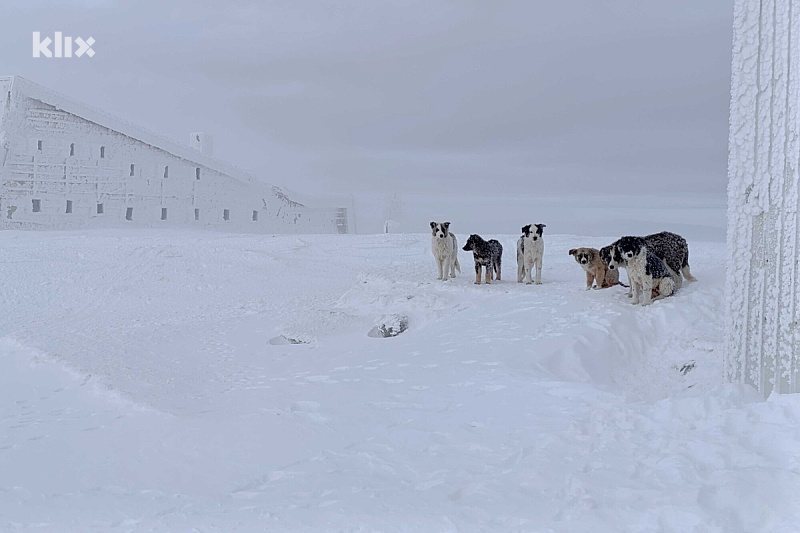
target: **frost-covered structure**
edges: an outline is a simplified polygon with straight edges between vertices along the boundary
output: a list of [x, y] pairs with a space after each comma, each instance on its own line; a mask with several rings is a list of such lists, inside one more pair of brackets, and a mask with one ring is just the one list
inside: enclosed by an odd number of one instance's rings
[[798, 262], [800, 258], [798, 216], [798, 199], [800, 146], [800, 2], [789, 0], [735, 0], [729, 163], [728, 239], [726, 372], [729, 379], [753, 385], [764, 393], [800, 391], [800, 332]]
[[192, 133], [186, 146], [179, 144], [108, 114], [81, 104], [18, 76], [0, 77], [0, 229], [49, 229], [120, 226], [187, 226], [262, 233], [347, 233], [352, 216], [347, 207], [312, 208], [292, 200], [280, 189], [258, 180], [239, 169], [212, 157], [213, 138], [205, 133]]

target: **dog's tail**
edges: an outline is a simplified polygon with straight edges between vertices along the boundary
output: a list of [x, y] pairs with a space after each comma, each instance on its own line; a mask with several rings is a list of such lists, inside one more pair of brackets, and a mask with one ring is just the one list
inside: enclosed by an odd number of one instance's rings
[[459, 264], [458, 258], [456, 255], [455, 264], [455, 269], [460, 273], [461, 273], [460, 262]]

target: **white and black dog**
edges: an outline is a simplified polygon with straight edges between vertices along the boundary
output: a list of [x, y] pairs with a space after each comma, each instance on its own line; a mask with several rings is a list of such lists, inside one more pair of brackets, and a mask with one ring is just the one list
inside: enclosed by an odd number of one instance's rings
[[[687, 281], [696, 281], [696, 278], [691, 274], [688, 260], [689, 254], [688, 245], [685, 239], [681, 236], [674, 233], [664, 231], [656, 234], [652, 234], [644, 237], [643, 238], [648, 249], [663, 261], [673, 272], [679, 276], [683, 275]], [[610, 270], [618, 269], [620, 266], [613, 255], [607, 265]], [[619, 242], [618, 240], [610, 246], [615, 247]]]
[[458, 261], [458, 253], [457, 240], [454, 234], [449, 231], [450, 222], [436, 223], [438, 222], [430, 222], [432, 233], [431, 249], [437, 263], [438, 271], [438, 280], [442, 280], [446, 281], [449, 277], [456, 278], [455, 271], [461, 272], [460, 265]]
[[481, 268], [485, 265], [485, 281], [487, 284], [491, 283], [492, 273], [497, 281], [501, 281], [502, 246], [499, 241], [493, 239], [486, 241], [476, 234], [471, 234], [462, 250], [467, 251], [472, 251], [474, 257], [476, 276], [476, 284], [481, 284]]
[[664, 298], [671, 295], [681, 286], [682, 280], [680, 274], [675, 272], [659, 257], [648, 248], [646, 239], [642, 237], [627, 236], [621, 238], [613, 245], [612, 254], [612, 262], [627, 269], [634, 304], [649, 305], [653, 300]]
[[[518, 282], [541, 284], [541, 275], [544, 250], [543, 229], [547, 226], [544, 224], [530, 224], [522, 227], [522, 235], [517, 242], [517, 252]], [[532, 282], [532, 270], [535, 266], [536, 272], [534, 280]]]

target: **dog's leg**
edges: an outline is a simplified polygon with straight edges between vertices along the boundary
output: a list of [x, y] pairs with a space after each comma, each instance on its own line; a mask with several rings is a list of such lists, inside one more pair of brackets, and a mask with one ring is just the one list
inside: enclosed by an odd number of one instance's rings
[[540, 285], [542, 284], [541, 278], [542, 266], [542, 258], [538, 258], [535, 262], [536, 268], [536, 273], [535, 284]]
[[688, 264], [682, 268], [681, 271], [686, 280], [692, 282], [697, 281], [697, 279], [691, 274], [689, 265]]
[[499, 256], [495, 264], [495, 272], [496, 276], [495, 276], [497, 281], [501, 281], [501, 268], [502, 260]]
[[475, 284], [480, 284], [481, 282], [481, 264], [476, 262], [475, 265], [476, 279]]
[[591, 272], [587, 271], [585, 272], [586, 276], [586, 290], [590, 290], [594, 281], [595, 277]]
[[456, 277], [456, 272], [455, 274], [457, 258], [452, 253], [450, 256], [450, 275], [451, 279]]
[[653, 285], [654, 281], [652, 277], [648, 275], [644, 275], [642, 279], [641, 285], [640, 302], [642, 306], [648, 305], [652, 303], [652, 297]]
[[493, 269], [493, 263], [490, 263], [486, 265], [485, 276], [485, 282], [486, 284], [490, 284], [492, 279]]
[[605, 273], [604, 269], [600, 269], [595, 275], [596, 279], [596, 288], [599, 289], [605, 288]]
[[640, 298], [640, 294], [641, 288], [640, 281], [637, 276], [633, 276], [635, 277], [630, 278], [630, 283], [632, 294], [632, 299], [631, 303], [634, 305], [638, 305]]
[[524, 276], [524, 258], [520, 258], [518, 255], [517, 264], [518, 268], [517, 277], [518, 279], [518, 283], [522, 283]]

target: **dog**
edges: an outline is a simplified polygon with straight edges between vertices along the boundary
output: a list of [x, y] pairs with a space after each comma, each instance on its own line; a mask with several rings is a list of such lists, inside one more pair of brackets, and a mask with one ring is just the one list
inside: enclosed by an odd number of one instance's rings
[[646, 238], [630, 236], [626, 236], [617, 241], [613, 248], [612, 261], [627, 269], [632, 293], [633, 304], [648, 305], [654, 300], [664, 298], [673, 294], [681, 285], [681, 276], [668, 266], [665, 261], [648, 249]]
[[485, 281], [487, 284], [491, 283], [493, 273], [496, 280], [501, 282], [502, 245], [497, 240], [493, 240], [486, 241], [476, 234], [471, 234], [462, 250], [467, 251], [472, 251], [474, 257], [476, 276], [475, 284], [481, 284], [481, 267], [485, 265]]
[[[586, 290], [593, 288], [593, 284], [596, 283], [595, 289], [602, 289], [611, 287], [621, 284], [619, 280], [619, 271], [608, 269], [607, 263], [604, 259], [602, 250], [598, 250], [594, 248], [583, 247], [569, 250], [569, 255], [572, 255], [578, 264], [582, 267], [586, 274]], [[610, 246], [605, 248], [606, 254], [610, 254]]]
[[449, 231], [450, 222], [436, 223], [438, 222], [430, 222], [432, 234], [431, 249], [437, 264], [438, 270], [438, 280], [447, 281], [449, 277], [456, 278], [456, 271], [461, 272], [460, 265], [458, 261], [458, 245], [456, 236]]
[[518, 282], [522, 283], [524, 279], [526, 284], [532, 284], [532, 269], [536, 267], [535, 284], [541, 284], [541, 275], [544, 250], [543, 229], [547, 226], [544, 224], [530, 224], [522, 227], [522, 235], [517, 242], [517, 250]]
[[[671, 271], [686, 278], [687, 281], [696, 281], [696, 279], [691, 273], [688, 261], [689, 254], [688, 245], [685, 239], [679, 235], [667, 231], [643, 237], [647, 248], [658, 257], [664, 261]], [[612, 254], [608, 267], [612, 270], [618, 269], [619, 266]], [[615, 241], [611, 246], [617, 245], [620, 241]]]

